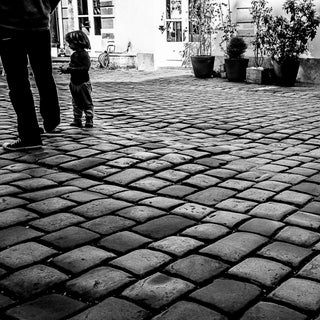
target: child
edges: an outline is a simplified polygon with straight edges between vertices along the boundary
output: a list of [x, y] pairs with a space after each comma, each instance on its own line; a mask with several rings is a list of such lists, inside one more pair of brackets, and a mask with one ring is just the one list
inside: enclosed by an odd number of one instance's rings
[[82, 115], [84, 111], [86, 120], [85, 125], [86, 128], [93, 128], [93, 104], [91, 96], [92, 89], [89, 75], [90, 61], [90, 57], [85, 49], [90, 49], [90, 42], [87, 36], [83, 31], [78, 30], [67, 33], [65, 39], [70, 48], [73, 52], [70, 59], [70, 63], [68, 67], [60, 67], [60, 73], [69, 73], [71, 77], [69, 85], [72, 97], [74, 121], [69, 125], [77, 127], [82, 127]]

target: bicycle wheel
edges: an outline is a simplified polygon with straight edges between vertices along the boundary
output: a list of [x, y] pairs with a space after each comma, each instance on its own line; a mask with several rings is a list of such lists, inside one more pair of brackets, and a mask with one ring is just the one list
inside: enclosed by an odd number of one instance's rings
[[106, 52], [101, 53], [98, 57], [98, 60], [100, 68], [107, 68], [110, 62], [109, 54]]

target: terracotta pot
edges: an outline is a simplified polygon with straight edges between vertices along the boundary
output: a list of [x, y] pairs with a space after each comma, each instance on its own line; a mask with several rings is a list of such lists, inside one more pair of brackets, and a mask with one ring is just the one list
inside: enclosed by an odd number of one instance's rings
[[200, 78], [208, 78], [212, 77], [215, 58], [214, 56], [206, 56], [202, 55], [204, 56], [192, 56], [191, 59], [193, 69], [195, 77]]
[[297, 76], [300, 64], [300, 61], [296, 59], [287, 59], [281, 63], [277, 62], [276, 60], [272, 59], [272, 62], [274, 69], [276, 84], [280, 85], [281, 86], [294, 86]]

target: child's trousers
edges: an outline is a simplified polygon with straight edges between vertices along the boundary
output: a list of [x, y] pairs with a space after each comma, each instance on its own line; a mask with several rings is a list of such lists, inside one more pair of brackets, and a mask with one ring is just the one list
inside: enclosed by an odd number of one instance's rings
[[72, 97], [74, 120], [76, 122], [81, 122], [81, 120], [83, 113], [85, 114], [86, 122], [88, 123], [92, 123], [93, 121], [93, 104], [91, 95], [92, 89], [92, 87], [90, 81], [79, 84], [75, 84], [71, 82], [69, 86]]

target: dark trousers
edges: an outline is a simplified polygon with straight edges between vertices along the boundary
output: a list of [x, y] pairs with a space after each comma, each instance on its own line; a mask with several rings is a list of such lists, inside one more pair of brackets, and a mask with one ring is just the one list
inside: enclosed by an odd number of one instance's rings
[[69, 86], [72, 97], [72, 99], [74, 119], [75, 122], [80, 122], [83, 114], [84, 113], [86, 118], [86, 122], [91, 123], [92, 123], [94, 114], [93, 111], [93, 103], [91, 95], [92, 89], [91, 83], [90, 81], [79, 84], [74, 84], [71, 82]]
[[40, 97], [40, 113], [43, 119], [43, 124], [46, 131], [53, 130], [60, 122], [60, 111], [56, 86], [52, 74], [51, 47], [51, 39], [49, 30], [36, 31], [6, 32], [0, 30], [0, 54], [5, 72], [7, 77], [10, 98], [17, 116], [17, 122], [19, 138], [23, 141], [29, 142], [37, 142], [41, 141], [40, 134], [32, 92], [30, 86], [28, 70], [28, 61], [30, 62]]

